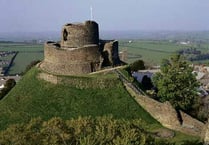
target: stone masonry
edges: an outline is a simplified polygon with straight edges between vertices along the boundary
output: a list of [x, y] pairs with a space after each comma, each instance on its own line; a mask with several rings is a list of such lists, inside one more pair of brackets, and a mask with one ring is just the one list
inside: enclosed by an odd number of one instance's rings
[[114, 40], [111, 41], [107, 40], [99, 40], [99, 28], [97, 23], [93, 21], [85, 21], [87, 22], [76, 24], [70, 23], [63, 26], [61, 40], [59, 43], [53, 42], [46, 42], [44, 48], [44, 61], [41, 63], [40, 68], [45, 71], [52, 74], [61, 75], [78, 75], [87, 74], [102, 69], [103, 67], [120, 65], [122, 64], [119, 58], [118, 49], [118, 42]]

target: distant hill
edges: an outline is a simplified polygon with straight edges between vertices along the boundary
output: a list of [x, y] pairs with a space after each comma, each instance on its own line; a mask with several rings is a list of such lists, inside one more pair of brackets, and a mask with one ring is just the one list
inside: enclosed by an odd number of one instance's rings
[[[76, 88], [75, 86], [65, 84], [61, 85], [57, 85], [49, 83], [45, 81], [37, 79], [37, 74], [38, 76], [40, 70], [33, 68], [28, 72], [16, 86], [4, 99], [0, 101], [0, 129], [5, 129], [8, 125], [16, 123], [21, 123], [28, 122], [31, 118], [40, 117], [45, 120], [48, 120], [53, 117], [60, 117], [64, 119], [76, 118], [80, 116], [92, 116], [92, 117], [108, 115], [111, 114], [114, 118], [133, 119], [140, 119], [144, 120], [149, 123], [154, 124], [158, 124], [148, 113], [141, 108], [127, 92], [122, 84], [119, 79], [115, 85], [111, 88], [97, 89], [93, 88], [83, 89]], [[109, 74], [107, 76], [98, 74], [92, 77], [85, 76], [83, 81], [86, 81], [100, 77], [104, 79], [108, 79], [115, 78], [116, 81], [118, 76]]]
[[[185, 40], [194, 41], [209, 42], [209, 30], [205, 31], [145, 31], [135, 30], [137, 31], [129, 30], [131, 31], [127, 30], [116, 31], [112, 30], [109, 31], [101, 30], [99, 36], [100, 34], [100, 38], [107, 39], [119, 39], [117, 40], [126, 39], [131, 39], [156, 40], [180, 40], [184, 41]], [[61, 35], [59, 31], [49, 31], [47, 32], [12, 32], [8, 33], [4, 32], [5, 33], [0, 33], [0, 41], [2, 41], [25, 42], [35, 40], [43, 42], [48, 41], [56, 41], [60, 40]]]
[[136, 39], [145, 40], [171, 40], [184, 41], [188, 40], [194, 42], [200, 42], [198, 41], [205, 42], [209, 43], [209, 31], [142, 31], [138, 30], [134, 31], [127, 31], [123, 30], [125, 31], [101, 31], [100, 36], [101, 37], [107, 39], [119, 39], [117, 40], [126, 39], [131, 39], [138, 40]]

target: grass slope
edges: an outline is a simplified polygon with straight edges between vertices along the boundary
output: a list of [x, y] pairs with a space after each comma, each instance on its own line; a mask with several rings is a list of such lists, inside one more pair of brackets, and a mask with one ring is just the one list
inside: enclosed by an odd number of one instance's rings
[[64, 119], [76, 118], [79, 116], [91, 116], [93, 117], [106, 115], [111, 114], [115, 118], [134, 119], [138, 119], [140, 118], [151, 124], [159, 125], [157, 121], [156, 121], [134, 101], [127, 92], [119, 80], [117, 85], [113, 88], [109, 89], [78, 89], [69, 85], [56, 85], [40, 80], [36, 77], [39, 72], [38, 68], [33, 68], [28, 72], [16, 86], [4, 99], [0, 101], [0, 129], [5, 129], [9, 125], [14, 123], [18, 123], [27, 122], [32, 118], [41, 116], [45, 121], [53, 117], [60, 117]]

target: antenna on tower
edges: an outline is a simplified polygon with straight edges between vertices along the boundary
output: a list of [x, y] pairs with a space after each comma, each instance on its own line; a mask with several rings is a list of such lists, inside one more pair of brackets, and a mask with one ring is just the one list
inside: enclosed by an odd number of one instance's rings
[[93, 18], [93, 9], [91, 4], [90, 9], [90, 19], [92, 22]]

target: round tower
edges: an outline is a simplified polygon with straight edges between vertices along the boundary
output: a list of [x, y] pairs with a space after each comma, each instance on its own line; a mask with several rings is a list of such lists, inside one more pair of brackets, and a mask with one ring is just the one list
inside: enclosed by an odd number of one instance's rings
[[92, 21], [86, 21], [85, 23], [75, 24], [70, 23], [63, 26], [62, 30], [61, 41], [61, 47], [68, 48], [75, 48], [82, 47], [85, 45], [94, 44], [98, 45], [99, 41], [99, 30], [98, 25], [96, 22]]
[[60, 43], [50, 42], [45, 43], [44, 50], [44, 60], [40, 66], [42, 69], [53, 74], [66, 75], [77, 75], [90, 73], [95, 71], [99, 69], [100, 60], [99, 43], [99, 38], [98, 25], [96, 22], [92, 21], [86, 21], [85, 23], [73, 24], [65, 24], [62, 30], [61, 42]]

